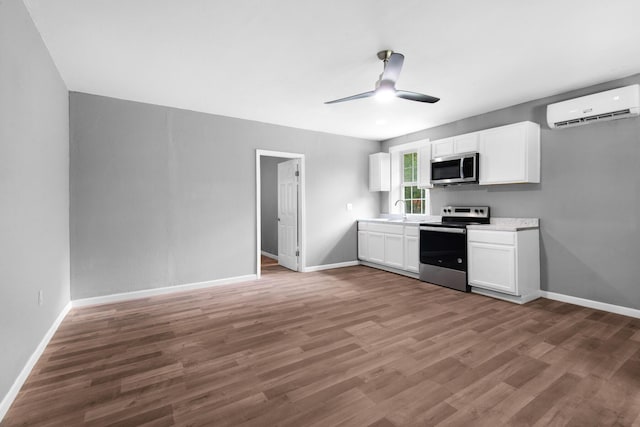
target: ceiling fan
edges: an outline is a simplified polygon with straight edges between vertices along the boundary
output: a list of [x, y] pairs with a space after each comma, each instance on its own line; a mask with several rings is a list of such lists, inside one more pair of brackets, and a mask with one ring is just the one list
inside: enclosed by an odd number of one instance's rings
[[358, 99], [376, 96], [376, 98], [385, 99], [396, 97], [409, 100], [428, 103], [434, 103], [439, 101], [439, 98], [414, 92], [399, 90], [394, 87], [401, 71], [404, 60], [404, 55], [390, 50], [384, 50], [377, 53], [377, 57], [384, 62], [384, 69], [377, 82], [375, 90], [347, 97], [325, 102], [325, 104], [331, 104]]

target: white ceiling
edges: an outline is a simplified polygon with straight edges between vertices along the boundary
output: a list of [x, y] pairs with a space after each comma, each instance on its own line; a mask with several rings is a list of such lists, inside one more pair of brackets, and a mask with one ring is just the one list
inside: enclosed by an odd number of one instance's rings
[[[338, 134], [381, 140], [511, 105], [640, 72], [640, 0], [548, 0], [526, 1], [502, 0], [458, 0], [450, 1], [404, 0], [25, 0], [60, 72], [70, 90]], [[329, 106], [322, 102], [371, 90], [383, 68], [375, 53], [390, 48], [405, 55], [405, 64], [396, 87], [442, 98], [438, 104], [426, 104], [398, 99], [382, 104], [372, 98]]]

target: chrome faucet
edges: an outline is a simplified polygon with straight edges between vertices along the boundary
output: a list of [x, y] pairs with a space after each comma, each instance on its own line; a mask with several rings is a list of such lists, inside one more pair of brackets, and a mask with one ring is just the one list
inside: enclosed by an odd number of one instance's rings
[[394, 206], [397, 206], [401, 201], [402, 205], [403, 215], [403, 220], [407, 219], [406, 206], [405, 202], [407, 201], [403, 199], [399, 199], [395, 202]]

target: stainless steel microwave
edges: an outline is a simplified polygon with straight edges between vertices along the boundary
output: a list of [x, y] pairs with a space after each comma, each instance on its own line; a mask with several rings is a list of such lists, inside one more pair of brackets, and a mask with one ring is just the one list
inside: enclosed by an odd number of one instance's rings
[[467, 183], [477, 183], [479, 176], [479, 153], [475, 152], [470, 152], [450, 156], [435, 158], [431, 160], [431, 183], [434, 185], [451, 185]]

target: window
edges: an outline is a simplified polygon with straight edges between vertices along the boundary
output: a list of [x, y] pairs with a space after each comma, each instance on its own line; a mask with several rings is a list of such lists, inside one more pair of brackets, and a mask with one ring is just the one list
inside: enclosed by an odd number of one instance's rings
[[[421, 167], [430, 166], [420, 164], [421, 154], [424, 150], [430, 150], [430, 145], [428, 139], [402, 144], [389, 147], [390, 159], [390, 170], [391, 180], [390, 191], [388, 197], [388, 212], [392, 214], [417, 214], [421, 215], [430, 214], [429, 189], [426, 190], [418, 188]], [[426, 161], [429, 162], [430, 155], [426, 157]], [[404, 201], [401, 204], [398, 200]]]
[[402, 156], [402, 168], [403, 172], [401, 186], [401, 194], [404, 201], [405, 214], [424, 214], [426, 206], [425, 190], [418, 188], [418, 153], [414, 151], [415, 152], [405, 152]]

